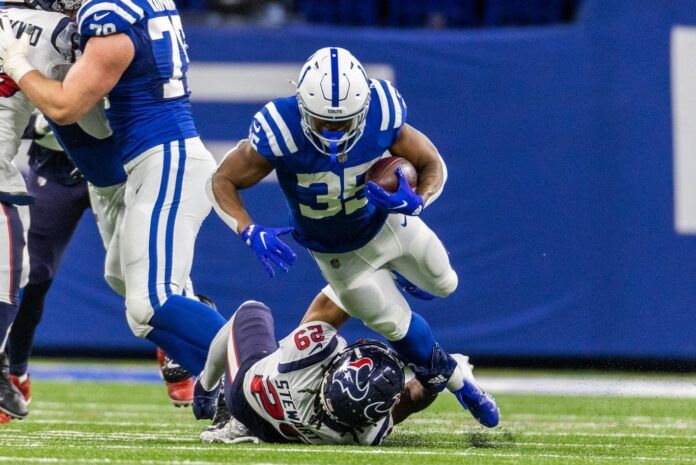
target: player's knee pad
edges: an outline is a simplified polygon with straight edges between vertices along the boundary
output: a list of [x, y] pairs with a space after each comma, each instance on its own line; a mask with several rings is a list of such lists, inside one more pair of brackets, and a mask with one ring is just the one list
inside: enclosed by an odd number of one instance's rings
[[235, 313], [239, 315], [246, 313], [253, 310], [256, 311], [261, 311], [271, 313], [270, 308], [263, 303], [259, 301], [251, 300], [247, 300], [241, 304], [238, 308]]
[[432, 293], [438, 297], [446, 297], [452, 294], [456, 289], [458, 285], [458, 277], [455, 271], [450, 267], [446, 272], [441, 275], [437, 277], [434, 288], [432, 289]]
[[129, 326], [131, 330], [134, 335], [140, 338], [145, 338], [153, 328], [147, 324], [143, 324], [139, 323], [135, 320], [131, 316], [127, 311], [126, 313], [126, 318]]
[[105, 274], [104, 278], [107, 283], [112, 290], [121, 296], [125, 296], [126, 292], [125, 284], [124, 280], [120, 277], [113, 276], [109, 274]]
[[430, 240], [427, 246], [424, 261], [425, 266], [427, 270], [433, 277], [433, 285], [432, 293], [439, 297], [446, 297], [453, 293], [458, 284], [458, 278], [456, 273], [452, 268], [449, 261], [449, 257], [440, 240]]
[[395, 299], [390, 299], [377, 284], [370, 283], [360, 287], [345, 290], [339, 293], [340, 300], [345, 306], [348, 313], [352, 316], [360, 319], [371, 329], [377, 332], [389, 340], [399, 340], [405, 336], [410, 322], [410, 309], [401, 296], [397, 295]]
[[130, 320], [140, 325], [147, 325], [154, 313], [154, 310], [148, 296], [129, 296], [127, 295], [125, 303], [126, 303], [126, 312], [130, 325]]

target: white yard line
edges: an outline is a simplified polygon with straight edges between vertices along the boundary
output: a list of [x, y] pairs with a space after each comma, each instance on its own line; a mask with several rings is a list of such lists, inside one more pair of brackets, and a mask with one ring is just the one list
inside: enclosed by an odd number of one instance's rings
[[[634, 456], [613, 456], [603, 455], [594, 457], [583, 455], [559, 454], [538, 454], [478, 452], [473, 449], [467, 449], [463, 451], [421, 451], [377, 449], [355, 449], [335, 448], [323, 446], [314, 448], [250, 446], [246, 447], [233, 448], [229, 449], [237, 454], [247, 452], [268, 452], [298, 454], [335, 454], [339, 453], [345, 455], [390, 455], [413, 456], [462, 456], [508, 458], [529, 458], [534, 457], [564, 460], [579, 459], [590, 461], [624, 460], [635, 461], [647, 461], [677, 463], [696, 463], [696, 458], [677, 458]], [[171, 463], [170, 461], [158, 460], [147, 460], [131, 459], [127, 460], [107, 459], [63, 459], [47, 457], [19, 457], [0, 456], [0, 461], [31, 461], [51, 463], [111, 463], [128, 462], [154, 465]], [[229, 462], [183, 461], [177, 463], [189, 465], [214, 465], [221, 464], [228, 465]]]
[[484, 376], [477, 377], [480, 384], [489, 391], [495, 394], [535, 394], [558, 395], [571, 395], [613, 397], [654, 397], [677, 398], [696, 398], [696, 378], [680, 380], [670, 379], [661, 379], [657, 376], [653, 379], [643, 379], [615, 377], [569, 376], [535, 376], [531, 377], [521, 376]]

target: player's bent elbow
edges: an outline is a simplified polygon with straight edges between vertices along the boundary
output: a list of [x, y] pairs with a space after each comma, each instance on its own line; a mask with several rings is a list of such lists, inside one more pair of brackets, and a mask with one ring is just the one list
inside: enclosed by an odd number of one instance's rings
[[60, 108], [52, 111], [46, 112], [46, 115], [58, 125], [60, 126], [64, 126], [76, 123], [79, 121], [82, 116], [79, 112], [66, 108]]

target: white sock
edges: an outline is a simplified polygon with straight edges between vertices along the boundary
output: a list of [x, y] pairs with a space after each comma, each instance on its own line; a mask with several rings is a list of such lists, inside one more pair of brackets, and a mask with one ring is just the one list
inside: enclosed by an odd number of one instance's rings
[[468, 357], [460, 354], [451, 354], [452, 358], [457, 362], [457, 366], [454, 371], [447, 384], [447, 389], [453, 392], [457, 391], [463, 387], [465, 380], [470, 379], [475, 382], [473, 379], [473, 375], [471, 371], [471, 366], [468, 361]]
[[202, 387], [208, 391], [212, 391], [218, 384], [225, 371], [226, 366], [227, 346], [233, 321], [231, 318], [219, 331], [211, 343], [208, 355], [204, 369], [200, 376], [200, 380]]

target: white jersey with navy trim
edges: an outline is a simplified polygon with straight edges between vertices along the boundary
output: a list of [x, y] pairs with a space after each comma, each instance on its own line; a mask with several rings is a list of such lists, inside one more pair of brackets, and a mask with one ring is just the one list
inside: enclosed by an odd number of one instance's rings
[[351, 429], [326, 420], [320, 423], [315, 417], [315, 404], [325, 369], [332, 359], [346, 347], [346, 342], [331, 325], [323, 322], [310, 322], [300, 326], [280, 342], [277, 350], [256, 363], [246, 372], [243, 387], [246, 400], [258, 415], [271, 425], [284, 437], [290, 441], [318, 444], [379, 445], [390, 432], [393, 426], [391, 414], [374, 425], [361, 429]]
[[[32, 66], [45, 75], [54, 79], [62, 80], [75, 59], [73, 47], [76, 36], [76, 27], [67, 16], [57, 13], [40, 10], [18, 8], [0, 9], [0, 15], [8, 17], [17, 36], [23, 34], [29, 24], [33, 26], [27, 57]], [[21, 137], [35, 107], [20, 90], [19, 91], [12, 96], [0, 98], [0, 198], [13, 194], [12, 198], [17, 199], [18, 193], [20, 201], [27, 191], [22, 176], [13, 163], [21, 141]]]
[[273, 100], [255, 114], [250, 127], [249, 140], [255, 150], [273, 164], [289, 208], [294, 238], [302, 245], [312, 250], [322, 252], [345, 252], [360, 248], [376, 235], [384, 223], [387, 214], [368, 202], [364, 194], [365, 173], [385, 152], [395, 141], [406, 120], [407, 108], [403, 98], [388, 81], [372, 79], [370, 83], [371, 97], [363, 134], [344, 160], [335, 161], [318, 151], [306, 137], [302, 129], [301, 117], [296, 96]]

